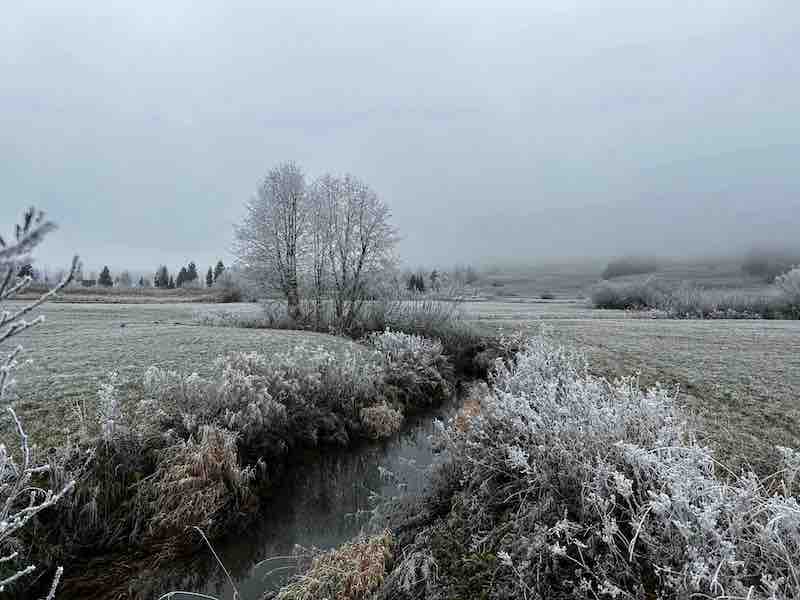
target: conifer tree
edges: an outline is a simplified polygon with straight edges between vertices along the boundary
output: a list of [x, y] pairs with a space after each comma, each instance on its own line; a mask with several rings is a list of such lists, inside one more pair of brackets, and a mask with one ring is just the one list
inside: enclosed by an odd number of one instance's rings
[[104, 266], [101, 272], [98, 280], [98, 284], [107, 287], [113, 287], [113, 280], [108, 266]]
[[209, 266], [206, 276], [206, 287], [211, 288], [214, 282], [214, 277], [213, 270], [211, 266]]
[[218, 281], [217, 280], [222, 274], [225, 270], [225, 267], [222, 260], [219, 260], [216, 265], [214, 269], [214, 282]]
[[169, 282], [170, 276], [167, 268], [164, 264], [157, 269], [154, 279], [154, 287], [159, 288], [165, 289], [169, 287]]
[[172, 275], [170, 275], [169, 278], [167, 286], [168, 289], [175, 289], [176, 286], [175, 281]]
[[190, 261], [187, 267], [184, 282], [191, 282], [197, 280], [199, 276], [195, 262]]

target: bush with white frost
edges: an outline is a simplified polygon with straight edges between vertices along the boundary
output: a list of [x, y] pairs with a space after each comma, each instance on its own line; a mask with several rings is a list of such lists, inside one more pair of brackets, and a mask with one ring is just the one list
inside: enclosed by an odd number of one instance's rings
[[369, 335], [366, 339], [367, 344], [377, 351], [382, 363], [381, 381], [383, 394], [393, 403], [412, 408], [438, 403], [448, 398], [452, 393], [453, 367], [444, 352], [441, 341], [428, 339], [421, 336], [387, 330]]
[[778, 288], [785, 303], [795, 318], [800, 318], [800, 266], [797, 266], [786, 273], [777, 277], [775, 283]]
[[[403, 550], [403, 556], [430, 556], [439, 569], [434, 594], [419, 585], [396, 585], [381, 597], [451, 598], [467, 593], [486, 598], [800, 598], [800, 508], [796, 481], [800, 454], [785, 448], [786, 467], [766, 483], [750, 473], [725, 473], [709, 449], [697, 443], [676, 405], [674, 392], [662, 387], [642, 391], [634, 378], [612, 382], [590, 375], [582, 357], [542, 339], [532, 339], [512, 363], [499, 366], [491, 392], [467, 427], [450, 427], [447, 432], [456, 475], [449, 479], [450, 492], [439, 490], [430, 498], [448, 498], [447, 517], [429, 522]], [[400, 564], [399, 572], [414, 568]]]

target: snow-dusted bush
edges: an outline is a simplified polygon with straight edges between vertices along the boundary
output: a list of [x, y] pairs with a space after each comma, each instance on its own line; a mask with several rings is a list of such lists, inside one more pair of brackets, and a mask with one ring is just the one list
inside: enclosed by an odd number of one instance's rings
[[366, 339], [367, 344], [377, 350], [383, 364], [382, 381], [384, 395], [390, 400], [413, 408], [421, 405], [432, 404], [448, 398], [452, 392], [451, 382], [454, 370], [443, 351], [442, 343], [437, 340], [431, 340], [420, 336], [387, 330], [369, 335]]
[[[641, 390], [634, 378], [610, 382], [590, 375], [583, 357], [541, 339], [531, 339], [513, 364], [499, 367], [494, 380], [494, 390], [483, 399], [479, 415], [472, 418], [468, 427], [452, 427], [446, 432], [458, 477], [452, 478], [448, 517], [427, 527], [402, 554], [430, 553], [438, 566], [438, 594], [426, 597], [454, 597], [466, 592], [486, 598], [800, 598], [800, 506], [791, 486], [800, 464], [798, 453], [784, 449], [787, 462], [783, 485], [767, 487], [752, 474], [737, 475], [722, 471], [708, 448], [698, 445], [675, 403], [674, 392], [663, 388]], [[397, 589], [383, 597], [421, 597], [421, 588]]]
[[667, 303], [669, 293], [663, 284], [651, 278], [641, 281], [631, 281], [619, 282], [603, 281], [597, 284], [592, 288], [590, 296], [593, 307], [604, 309], [628, 309], [661, 308]]
[[785, 303], [789, 312], [796, 318], [800, 318], [800, 266], [797, 266], [788, 272], [776, 278], [775, 283], [780, 291], [781, 298]]
[[403, 414], [399, 411], [392, 408], [385, 404], [380, 404], [371, 407], [367, 407], [361, 410], [361, 421], [366, 431], [367, 435], [373, 439], [383, 439], [391, 437], [401, 429], [403, 422]]
[[800, 312], [792, 308], [791, 278], [788, 274], [775, 282], [780, 286], [782, 281], [787, 288], [777, 293], [755, 293], [748, 291], [706, 289], [685, 281], [677, 286], [670, 286], [666, 283], [652, 278], [644, 281], [615, 282], [603, 281], [592, 288], [591, 301], [594, 308], [662, 311], [653, 315], [673, 318], [727, 319], [791, 318], [800, 316]]

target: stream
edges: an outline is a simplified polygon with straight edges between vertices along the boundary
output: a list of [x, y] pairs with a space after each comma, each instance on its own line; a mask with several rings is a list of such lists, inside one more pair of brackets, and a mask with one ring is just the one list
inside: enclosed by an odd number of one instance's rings
[[[370, 517], [377, 500], [423, 492], [428, 481], [428, 468], [445, 458], [434, 449], [434, 419], [446, 420], [454, 416], [460, 403], [455, 400], [438, 408], [409, 419], [403, 431], [384, 442], [364, 444], [353, 449], [314, 453], [306, 460], [289, 468], [282, 479], [279, 490], [264, 506], [251, 526], [244, 532], [214, 542], [213, 547], [232, 579], [241, 600], [258, 600], [265, 592], [279, 589], [296, 571], [297, 559], [292, 557], [299, 547], [325, 549], [336, 547], [358, 535]], [[199, 544], [194, 556], [176, 561], [155, 570], [142, 571], [130, 581], [115, 579], [113, 589], [92, 590], [94, 598], [118, 598], [155, 599], [165, 593], [182, 591], [195, 593], [172, 593], [171, 600], [193, 600], [201, 594], [221, 600], [234, 600], [234, 589], [207, 546]], [[84, 597], [67, 593], [67, 598]]]

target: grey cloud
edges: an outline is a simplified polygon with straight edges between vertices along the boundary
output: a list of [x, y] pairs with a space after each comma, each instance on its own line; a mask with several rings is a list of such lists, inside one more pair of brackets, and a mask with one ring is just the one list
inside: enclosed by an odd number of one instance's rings
[[63, 227], [41, 256], [49, 264], [61, 263], [72, 249], [81, 251], [92, 268], [107, 264], [150, 269], [160, 262], [205, 264], [228, 255], [232, 225], [264, 172], [278, 160], [297, 159], [311, 176], [326, 171], [357, 173], [389, 201], [404, 237], [400, 251], [410, 264], [616, 254], [644, 247], [659, 253], [734, 251], [766, 238], [792, 240], [800, 227], [800, 176], [795, 164], [800, 146], [800, 8], [796, 3], [717, 0], [699, 3], [613, 1], [595, 2], [391, 2], [110, 2], [89, 0], [72, 7], [54, 1], [7, 6], [0, 29], [0, 222], [9, 227], [24, 205], [34, 203], [48, 210]]

